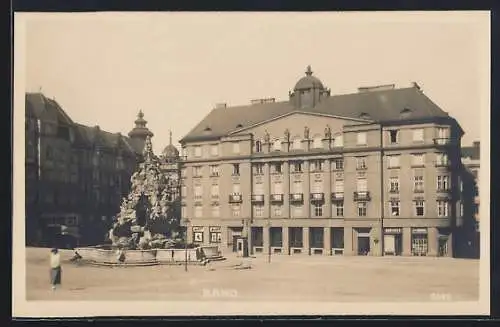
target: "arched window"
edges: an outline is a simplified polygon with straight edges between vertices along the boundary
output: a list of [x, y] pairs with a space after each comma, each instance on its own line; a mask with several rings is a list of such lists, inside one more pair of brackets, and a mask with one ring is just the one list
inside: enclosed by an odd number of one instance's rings
[[334, 136], [334, 147], [342, 147], [343, 145], [343, 136], [340, 134]]
[[276, 151], [281, 151], [282, 147], [281, 146], [281, 140], [279, 139], [275, 139], [273, 142], [273, 150]]
[[314, 148], [318, 149], [323, 147], [323, 141], [321, 135], [316, 135], [313, 139], [313, 148]]
[[295, 150], [300, 150], [302, 147], [302, 139], [298, 136], [294, 137], [294, 138], [292, 142], [292, 149]]
[[258, 141], [255, 141], [255, 152], [258, 153], [262, 152], [262, 142], [260, 140], [256, 140]]

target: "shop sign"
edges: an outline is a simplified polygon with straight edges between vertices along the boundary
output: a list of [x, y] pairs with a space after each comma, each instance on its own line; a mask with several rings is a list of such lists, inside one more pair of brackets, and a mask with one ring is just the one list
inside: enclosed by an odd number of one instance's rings
[[193, 226], [192, 228], [193, 232], [203, 232], [203, 227], [201, 227]]
[[413, 228], [412, 231], [413, 234], [427, 234], [427, 228]]
[[390, 234], [398, 234], [402, 233], [402, 229], [400, 228], [385, 228], [384, 231], [385, 233]]
[[219, 226], [217, 227], [211, 227], [209, 228], [210, 232], [221, 232], [222, 228]]

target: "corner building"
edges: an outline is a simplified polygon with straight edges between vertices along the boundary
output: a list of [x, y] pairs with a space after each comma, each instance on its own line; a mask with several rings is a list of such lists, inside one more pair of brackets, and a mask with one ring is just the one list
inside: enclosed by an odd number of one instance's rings
[[412, 87], [398, 89], [391, 85], [359, 88], [357, 93], [331, 96], [330, 92], [308, 67], [305, 75], [296, 84], [287, 101], [277, 102], [274, 98], [253, 100], [249, 105], [231, 107], [221, 104], [214, 109], [180, 141], [183, 151], [181, 178], [182, 215], [185, 219], [190, 241], [205, 244], [219, 243], [222, 251], [236, 251], [236, 238], [247, 237], [250, 253], [298, 255], [355, 255], [452, 256], [456, 240], [452, 234], [462, 221], [457, 215], [459, 209], [460, 142], [463, 132], [457, 122], [428, 98], [415, 82]]

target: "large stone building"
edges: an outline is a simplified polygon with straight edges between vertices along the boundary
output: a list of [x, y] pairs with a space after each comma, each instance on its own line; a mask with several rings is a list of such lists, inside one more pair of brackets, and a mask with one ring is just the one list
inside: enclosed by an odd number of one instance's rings
[[397, 88], [393, 85], [359, 88], [357, 93], [333, 96], [308, 66], [306, 75], [299, 79], [286, 101], [277, 101], [273, 98], [254, 100], [248, 105], [229, 107], [223, 104], [216, 107], [180, 141], [183, 149], [182, 186], [182, 214], [187, 224], [189, 240], [199, 243], [219, 243], [224, 251], [235, 251], [237, 238], [246, 238], [251, 253], [346, 255], [403, 255], [452, 256], [456, 243], [461, 241], [453, 236], [463, 223], [460, 213], [460, 142], [463, 132], [457, 121], [428, 98], [416, 83], [407, 88]]
[[51, 245], [55, 243], [74, 243], [76, 239], [85, 244], [93, 244], [103, 242], [104, 234], [111, 224], [112, 216], [118, 212], [122, 196], [128, 193], [131, 175], [140, 159], [146, 137], [152, 134], [147, 128], [141, 111], [129, 137], [101, 130], [98, 126], [90, 127], [73, 122], [57, 102], [39, 93], [27, 93], [25, 111], [26, 158], [25, 162], [26, 184], [26, 243], [30, 245]]
[[464, 242], [461, 244], [462, 248], [460, 252], [465, 256], [472, 257], [479, 257], [480, 245], [480, 220], [479, 211], [480, 205], [479, 186], [480, 180], [479, 176], [480, 168], [480, 141], [475, 141], [472, 146], [468, 146], [462, 147], [462, 161], [463, 165], [462, 184], [462, 204], [461, 211], [463, 218], [463, 227], [462, 229]]

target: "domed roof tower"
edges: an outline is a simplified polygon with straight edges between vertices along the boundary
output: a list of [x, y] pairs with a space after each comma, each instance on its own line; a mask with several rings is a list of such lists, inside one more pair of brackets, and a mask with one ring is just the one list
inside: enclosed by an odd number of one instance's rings
[[138, 154], [142, 154], [146, 140], [148, 136], [151, 138], [155, 135], [146, 127], [147, 122], [144, 118], [144, 113], [140, 109], [135, 122], [135, 126], [128, 134], [131, 140], [132, 145]]
[[303, 109], [311, 108], [318, 104], [324, 97], [330, 96], [330, 90], [326, 89], [320, 79], [314, 76], [310, 65], [308, 65], [305, 74], [306, 75], [299, 79], [294, 88], [293, 92], [289, 93], [290, 97], [290, 101], [294, 106], [298, 108]]
[[169, 143], [164, 149], [162, 152], [162, 156], [164, 157], [167, 162], [172, 161], [177, 161], [179, 157], [179, 152], [177, 148], [172, 144], [172, 133], [170, 130], [169, 135]]

